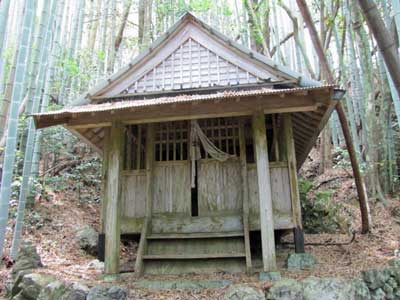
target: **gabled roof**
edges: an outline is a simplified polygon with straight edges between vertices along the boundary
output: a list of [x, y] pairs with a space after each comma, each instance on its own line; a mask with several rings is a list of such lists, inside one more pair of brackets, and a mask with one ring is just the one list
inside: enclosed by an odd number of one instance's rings
[[248, 49], [229, 39], [187, 12], [162, 36], [135, 58], [131, 63], [100, 83], [72, 105], [61, 110], [34, 115], [35, 123], [38, 128], [62, 124], [101, 154], [104, 137], [104, 127], [109, 126], [114, 121], [136, 124], [169, 120], [231, 116], [246, 116], [252, 113], [255, 108], [262, 109], [265, 113], [292, 112], [293, 128], [298, 166], [302, 164], [341, 96], [342, 92], [336, 93], [335, 86], [322, 84], [276, 63], [263, 55]]
[[[141, 52], [134, 60], [114, 74], [103, 80], [96, 86], [88, 91], [85, 96], [72, 104], [72, 106], [85, 104], [105, 98], [114, 97], [122, 98], [140, 92], [149, 92], [171, 90], [185, 91], [186, 89], [218, 85], [222, 86], [232, 86], [247, 83], [253, 84], [266, 82], [278, 84], [290, 83], [292, 87], [302, 87], [317, 86], [321, 83], [291, 70], [256, 52], [248, 49], [223, 35], [200, 20], [193, 15], [187, 12], [168, 30], [146, 49]], [[195, 68], [199, 70], [187, 70], [186, 74], [181, 72], [187, 66], [180, 60], [173, 66], [173, 57], [178, 57], [182, 60], [185, 49], [192, 48], [194, 53], [185, 53], [197, 57], [189, 57], [191, 63], [190, 68]], [[208, 64], [214, 57], [214, 62], [211, 67], [216, 68], [218, 62], [224, 69], [219, 71], [211, 70], [218, 77], [217, 82], [210, 80], [210, 72]], [[164, 72], [180, 73], [174, 82], [170, 81], [166, 82], [162, 75]], [[227, 73], [235, 73], [230, 77], [226, 77], [221, 80], [220, 76]], [[208, 55], [208, 61], [203, 62], [201, 56]], [[206, 81], [199, 74], [205, 71]], [[197, 59], [196, 64], [192, 64]]]

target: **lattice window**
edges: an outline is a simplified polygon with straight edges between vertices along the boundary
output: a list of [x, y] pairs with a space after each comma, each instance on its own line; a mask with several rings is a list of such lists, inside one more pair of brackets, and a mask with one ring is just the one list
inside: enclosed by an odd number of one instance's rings
[[156, 124], [155, 129], [155, 161], [180, 161], [189, 159], [188, 158], [189, 126], [188, 121], [177, 121], [173, 122], [165, 122]]
[[146, 134], [146, 125], [142, 125], [130, 125], [126, 127], [125, 148], [125, 159], [124, 170], [136, 170], [145, 169], [145, 156]]
[[[237, 118], [217, 118], [215, 119], [209, 119], [199, 120], [199, 124], [201, 128], [206, 135], [214, 144], [217, 147], [221, 150], [229, 154], [239, 156], [239, 123]], [[212, 158], [202, 148], [201, 150], [202, 158]]]

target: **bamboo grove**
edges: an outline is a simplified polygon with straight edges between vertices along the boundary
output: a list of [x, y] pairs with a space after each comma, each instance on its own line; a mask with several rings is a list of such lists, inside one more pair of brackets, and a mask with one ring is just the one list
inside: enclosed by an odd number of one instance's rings
[[[399, 139], [400, 105], [399, 92], [400, 74], [398, 52], [398, 39], [400, 28], [400, 0], [355, 1], [351, 0], [149, 0], [0, 0], [0, 147], [1, 157], [0, 166], [2, 171], [0, 195], [0, 258], [4, 247], [10, 200], [17, 200], [18, 207], [13, 235], [11, 256], [15, 257], [21, 238], [26, 203], [36, 177], [43, 180], [49, 165], [40, 161], [48, 154], [49, 145], [41, 143], [44, 132], [35, 130], [30, 114], [65, 106], [75, 102], [80, 94], [133, 59], [140, 51], [176, 22], [185, 11], [190, 11], [200, 18], [237, 42], [258, 51], [280, 63], [318, 80], [333, 82], [348, 90], [342, 104], [353, 141], [355, 157], [359, 163], [369, 198], [374, 198], [385, 203], [385, 199], [398, 191], [399, 184], [398, 155], [400, 150]], [[318, 146], [321, 154], [320, 174], [333, 166], [334, 160], [348, 165], [345, 137], [336, 112], [321, 135]], [[62, 144], [72, 149], [71, 136], [58, 127], [62, 134]], [[310, 12], [310, 20], [305, 19], [304, 11]], [[17, 192], [13, 192], [16, 180], [18, 184]], [[315, 40], [319, 40], [320, 48], [316, 47]]]

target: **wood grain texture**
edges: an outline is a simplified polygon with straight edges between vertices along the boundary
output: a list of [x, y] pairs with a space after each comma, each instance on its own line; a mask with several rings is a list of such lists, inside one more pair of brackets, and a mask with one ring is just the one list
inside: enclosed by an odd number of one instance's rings
[[240, 175], [241, 168], [239, 159], [231, 159], [225, 162], [221, 162], [211, 159], [206, 160], [200, 160], [198, 166], [198, 195], [199, 215], [202, 216], [211, 215], [219, 212], [220, 211], [242, 211], [242, 183]]
[[189, 161], [176, 161], [172, 163], [162, 163], [154, 162], [154, 172], [153, 183], [154, 187], [152, 200], [153, 202], [153, 214], [164, 213], [185, 213], [190, 215], [191, 209], [191, 205], [190, 168]]
[[136, 218], [145, 216], [146, 206], [146, 170], [142, 170], [138, 172], [131, 172], [127, 174], [123, 174], [121, 179], [122, 183], [122, 190], [121, 194], [122, 204], [122, 216], [125, 217]]
[[[288, 216], [291, 220], [292, 210], [290, 193], [288, 167], [280, 167], [278, 168], [270, 168], [271, 186], [271, 190], [272, 196], [274, 217]], [[248, 164], [249, 200], [250, 206], [249, 210], [251, 215], [256, 215], [259, 213], [258, 188], [257, 181], [258, 183], [258, 178], [255, 164]]]
[[219, 56], [215, 52], [211, 51], [191, 37], [185, 41], [172, 53], [168, 57], [145, 74], [126, 89], [127, 93], [138, 93], [171, 90], [205, 87], [211, 86], [215, 84], [222, 85], [249, 84], [263, 81], [251, 73]]
[[114, 123], [109, 132], [109, 148], [107, 153], [108, 163], [106, 189], [105, 198], [106, 196], [105, 227], [105, 274], [115, 274], [119, 273], [120, 249], [120, 212], [121, 198], [120, 200], [121, 180], [120, 175], [122, 167], [123, 138], [124, 134], [123, 125], [116, 123]]
[[261, 231], [262, 251], [263, 267], [264, 271], [271, 271], [276, 270], [275, 239], [274, 236], [274, 223], [272, 207], [272, 197], [268, 153], [266, 134], [265, 118], [264, 113], [260, 112], [253, 115], [252, 120], [252, 127], [257, 169], [258, 195], [260, 206], [260, 219]]
[[297, 166], [295, 150], [295, 146], [293, 136], [293, 130], [292, 119], [290, 114], [284, 114], [283, 118], [284, 128], [285, 143], [287, 147], [288, 170], [289, 180], [288, 184], [290, 188], [290, 194], [292, 210], [293, 220], [297, 227], [302, 228], [301, 212], [301, 208], [297, 175]]
[[246, 259], [246, 267], [247, 273], [251, 273], [252, 264], [250, 244], [250, 236], [249, 229], [250, 231], [249, 222], [249, 198], [248, 175], [247, 169], [246, 146], [246, 140], [245, 138], [244, 123], [242, 119], [239, 124], [239, 137], [240, 159], [241, 176], [242, 186], [242, 201], [243, 211], [244, 239]]

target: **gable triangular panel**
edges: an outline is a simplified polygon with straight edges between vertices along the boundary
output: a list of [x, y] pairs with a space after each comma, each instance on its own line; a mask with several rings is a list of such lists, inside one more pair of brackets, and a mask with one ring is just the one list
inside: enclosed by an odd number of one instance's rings
[[131, 94], [174, 90], [184, 90], [202, 87], [221, 87], [269, 82], [273, 83], [296, 82], [297, 78], [278, 70], [274, 64], [267, 64], [254, 59], [254, 54], [246, 53], [234, 46], [232, 41], [225, 40], [214, 32], [204, 27], [200, 21], [189, 15], [178, 26], [150, 47], [125, 69], [110, 78], [105, 86], [97, 90], [91, 96], [98, 98], [116, 97]]
[[153, 68], [130, 86], [124, 92], [129, 94], [170, 90], [188, 89], [204, 87], [219, 86], [224, 86], [259, 83], [277, 79], [273, 78], [262, 79], [251, 73], [219, 56], [219, 55], [203, 46], [194, 39], [190, 38], [163, 61]]

